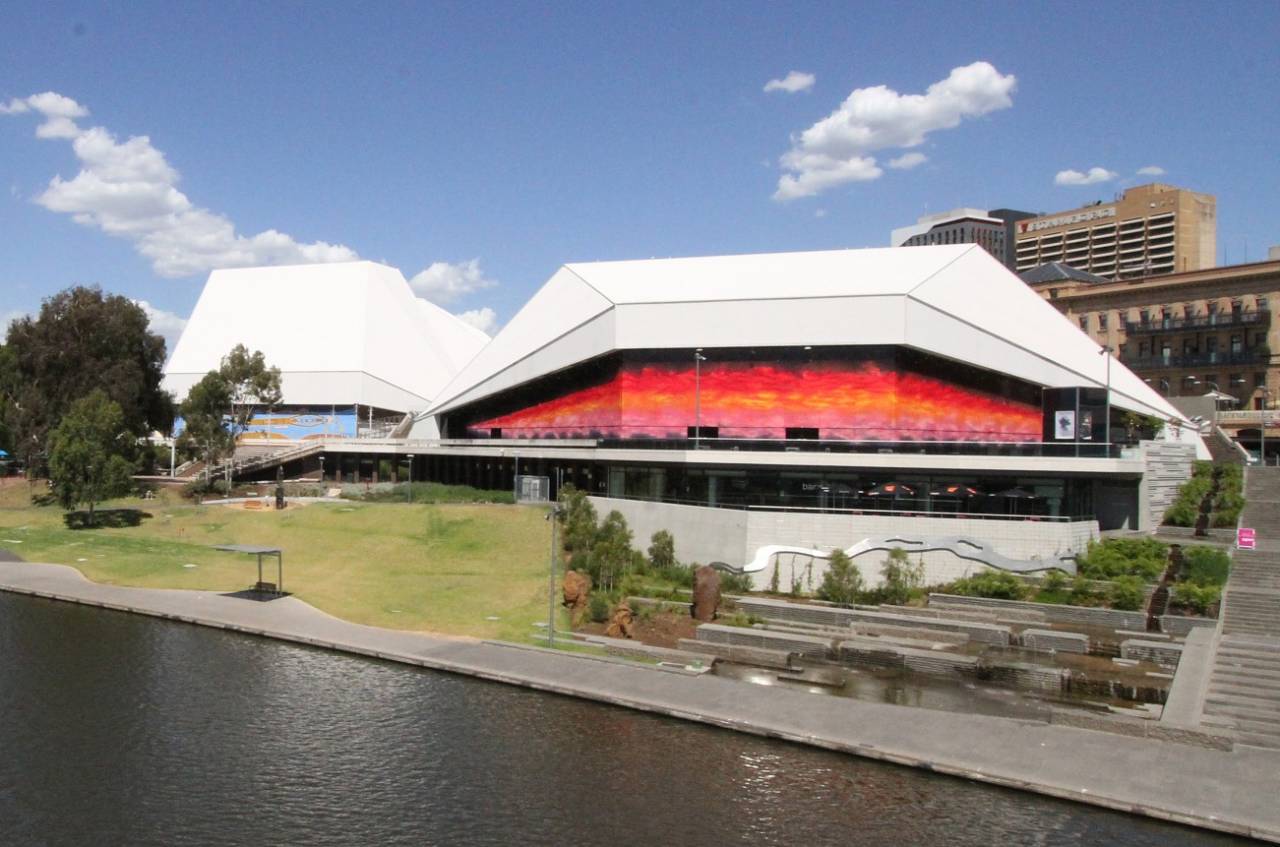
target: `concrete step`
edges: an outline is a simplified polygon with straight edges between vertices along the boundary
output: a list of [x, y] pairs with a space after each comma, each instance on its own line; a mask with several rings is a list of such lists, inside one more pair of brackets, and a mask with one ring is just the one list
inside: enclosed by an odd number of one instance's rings
[[1219, 717], [1228, 717], [1239, 722], [1245, 721], [1254, 723], [1260, 728], [1273, 727], [1276, 734], [1280, 737], [1280, 713], [1266, 709], [1230, 703], [1210, 702], [1206, 700], [1204, 707], [1204, 714]]
[[1264, 748], [1269, 749], [1280, 749], [1280, 736], [1276, 736], [1242, 732], [1235, 732], [1235, 740], [1237, 744]]
[[1214, 717], [1202, 720], [1203, 724], [1233, 729], [1240, 733], [1246, 733], [1271, 739], [1276, 743], [1280, 743], [1280, 725], [1267, 721], [1261, 721], [1246, 719], [1233, 719], [1225, 716], [1220, 718]]
[[1268, 697], [1265, 692], [1259, 692], [1237, 693], [1233, 691], [1225, 691], [1221, 688], [1211, 685], [1205, 699], [1206, 709], [1211, 703], [1216, 711], [1226, 711], [1237, 708], [1250, 710], [1267, 714], [1274, 714], [1280, 720], [1280, 697]]
[[1274, 674], [1268, 675], [1260, 675], [1253, 673], [1248, 669], [1226, 668], [1214, 667], [1211, 676], [1211, 682], [1219, 681], [1227, 685], [1241, 685], [1255, 687], [1261, 690], [1267, 690], [1274, 689], [1280, 692], [1280, 677]]

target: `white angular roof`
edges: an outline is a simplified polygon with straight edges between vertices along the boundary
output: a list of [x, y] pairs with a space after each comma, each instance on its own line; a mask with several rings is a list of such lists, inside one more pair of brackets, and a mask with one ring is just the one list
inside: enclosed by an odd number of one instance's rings
[[446, 311], [414, 296], [400, 271], [371, 261], [215, 270], [211, 274], [165, 369], [165, 387], [180, 399], [238, 343], [263, 352], [267, 363], [281, 369], [284, 405], [367, 405], [397, 411], [425, 410], [465, 363], [488, 342], [488, 336]]
[[[791, 346], [901, 345], [1009, 375], [1046, 387], [1107, 384], [1107, 362], [1096, 343], [977, 244], [569, 264], [562, 267], [442, 392], [432, 414], [449, 410], [614, 350]], [[1114, 358], [1109, 370], [1113, 404], [1136, 412], [1185, 421], [1183, 415]]]

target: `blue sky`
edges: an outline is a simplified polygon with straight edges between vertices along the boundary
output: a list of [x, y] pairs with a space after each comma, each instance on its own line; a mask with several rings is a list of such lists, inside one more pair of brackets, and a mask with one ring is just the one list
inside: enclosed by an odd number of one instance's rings
[[[10, 4], [0, 63], [0, 316], [36, 310], [42, 298], [71, 284], [91, 283], [148, 303], [171, 334], [191, 311], [209, 266], [359, 255], [399, 267], [423, 295], [499, 327], [560, 264], [572, 261], [885, 245], [890, 229], [959, 205], [1055, 211], [1110, 197], [1154, 166], [1165, 182], [1217, 195], [1219, 260], [1261, 259], [1280, 238], [1280, 111], [1273, 102], [1280, 78], [1280, 3], [958, 4], [745, 3], [509, 4], [137, 3]], [[1101, 182], [1056, 185], [1058, 173], [1096, 169]]]

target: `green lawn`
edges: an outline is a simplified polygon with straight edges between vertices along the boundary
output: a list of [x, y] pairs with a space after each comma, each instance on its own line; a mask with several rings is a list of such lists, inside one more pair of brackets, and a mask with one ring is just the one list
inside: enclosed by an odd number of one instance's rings
[[32, 506], [26, 485], [0, 489], [0, 546], [27, 560], [72, 565], [96, 582], [129, 586], [229, 591], [246, 588], [256, 580], [256, 558], [211, 550], [215, 544], [260, 544], [284, 548], [284, 586], [303, 600], [341, 619], [377, 626], [527, 642], [535, 621], [546, 621], [549, 529], [540, 508], [477, 504], [418, 505], [355, 502], [298, 506], [282, 512], [246, 510], [238, 506], [193, 506], [168, 493], [156, 501], [117, 500], [106, 507], [138, 507], [150, 515], [139, 527], [67, 530], [60, 508]]

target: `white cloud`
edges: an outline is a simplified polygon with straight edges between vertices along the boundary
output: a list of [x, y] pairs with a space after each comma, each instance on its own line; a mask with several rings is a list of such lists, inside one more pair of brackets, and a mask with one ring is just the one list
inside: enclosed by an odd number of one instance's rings
[[1139, 168], [1136, 174], [1147, 176], [1160, 176], [1166, 173], [1165, 169], [1158, 166], [1152, 165]]
[[930, 85], [925, 94], [903, 95], [885, 86], [855, 89], [833, 113], [792, 138], [792, 147], [779, 160], [785, 172], [779, 179], [774, 199], [783, 201], [813, 195], [844, 183], [877, 179], [883, 172], [871, 153], [888, 148], [911, 148], [923, 143], [929, 132], [956, 127], [964, 118], [980, 116], [1012, 105], [1011, 95], [1017, 85], [1014, 75], [1003, 75], [985, 61], [953, 69], [947, 78]]
[[887, 163], [890, 168], [902, 170], [908, 170], [922, 164], [928, 160], [925, 154], [917, 152], [910, 152], [896, 158], [892, 159]]
[[272, 228], [248, 237], [237, 233], [231, 219], [196, 205], [176, 187], [181, 177], [147, 136], [134, 136], [122, 143], [104, 127], [81, 128], [75, 121], [88, 115], [88, 110], [73, 100], [53, 92], [44, 92], [0, 107], [0, 114], [19, 114], [34, 111], [44, 119], [35, 132], [40, 139], [69, 139], [82, 170], [68, 181], [56, 175], [35, 202], [52, 211], [70, 215], [76, 222], [132, 242], [138, 253], [150, 260], [156, 273], [165, 277], [184, 277], [222, 267], [344, 261], [359, 258], [351, 248], [324, 242], [302, 243]]
[[188, 321], [176, 314], [155, 307], [145, 300], [132, 301], [145, 312], [148, 319], [150, 331], [163, 337], [166, 342], [167, 353], [171, 356], [182, 333]]
[[763, 87], [763, 92], [782, 91], [789, 93], [796, 93], [811, 89], [816, 81], [815, 75], [808, 73], [792, 70], [783, 78], [769, 80]]
[[492, 335], [497, 327], [497, 316], [494, 310], [488, 307], [479, 308], [458, 313], [455, 316], [472, 326], [487, 334]]
[[1086, 174], [1072, 169], [1060, 171], [1055, 176], [1054, 183], [1059, 186], [1085, 186], [1110, 181], [1117, 177], [1116, 173], [1101, 167], [1091, 167]]
[[827, 209], [819, 208], [814, 211], [814, 217], [820, 219], [826, 217], [827, 213]]
[[480, 267], [479, 258], [459, 263], [435, 262], [408, 280], [412, 288], [428, 300], [441, 305], [449, 304], [476, 291], [491, 288], [497, 285], [495, 281], [486, 277]]

